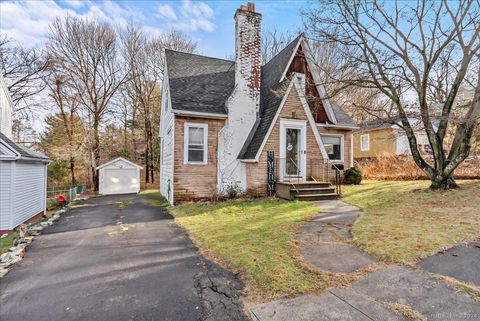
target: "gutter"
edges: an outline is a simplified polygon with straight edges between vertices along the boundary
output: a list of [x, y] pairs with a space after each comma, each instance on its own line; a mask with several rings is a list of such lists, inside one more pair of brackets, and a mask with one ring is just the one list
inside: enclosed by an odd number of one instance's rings
[[329, 124], [325, 124], [317, 123], [316, 125], [321, 127], [330, 128], [348, 129], [353, 130], [360, 129], [360, 127], [358, 126], [340, 125]]
[[175, 115], [182, 116], [186, 116], [203, 118], [220, 119], [226, 119], [228, 116], [224, 114], [209, 113], [190, 111], [176, 110], [172, 109], [172, 111]]

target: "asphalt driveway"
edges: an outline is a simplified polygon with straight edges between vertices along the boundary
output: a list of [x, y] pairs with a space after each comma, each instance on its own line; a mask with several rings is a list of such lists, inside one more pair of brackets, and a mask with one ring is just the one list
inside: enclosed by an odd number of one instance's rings
[[150, 206], [148, 200], [136, 195], [119, 195], [93, 198], [83, 202], [63, 216], [54, 226], [45, 229], [43, 234], [37, 237], [28, 249], [24, 260], [15, 266], [0, 282], [0, 317], [1, 321], [14, 320], [116, 320], [241, 320], [245, 319], [239, 299], [243, 286], [235, 276], [203, 258], [183, 231], [174, 224], [172, 219], [163, 208]]

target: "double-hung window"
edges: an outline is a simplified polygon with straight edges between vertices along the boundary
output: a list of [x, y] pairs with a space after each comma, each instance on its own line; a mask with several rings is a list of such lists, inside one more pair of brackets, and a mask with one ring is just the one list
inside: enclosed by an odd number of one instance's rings
[[369, 134], [364, 134], [360, 136], [361, 151], [368, 151], [370, 150], [369, 143]]
[[323, 144], [328, 155], [330, 160], [338, 162], [343, 162], [343, 152], [344, 148], [343, 143], [343, 135], [323, 135], [321, 136]]
[[184, 142], [184, 164], [207, 164], [207, 152], [208, 148], [207, 144], [208, 140], [208, 124], [185, 123]]

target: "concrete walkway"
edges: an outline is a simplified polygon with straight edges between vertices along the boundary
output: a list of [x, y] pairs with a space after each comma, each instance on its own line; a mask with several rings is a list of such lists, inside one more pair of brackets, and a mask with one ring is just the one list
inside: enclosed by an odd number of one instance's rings
[[466, 294], [448, 286], [441, 281], [433, 278], [423, 271], [399, 266], [392, 266], [385, 269], [371, 273], [347, 289], [332, 289], [320, 295], [306, 295], [292, 299], [275, 301], [255, 306], [251, 310], [252, 318], [256, 321], [308, 321], [315, 320], [344, 321], [348, 320], [355, 321], [380, 321], [409, 320], [405, 315], [415, 315], [417, 320], [440, 321], [467, 321], [480, 319], [480, 303], [474, 300]]
[[[442, 281], [434, 278], [424, 271], [403, 266], [394, 265], [371, 273], [347, 288], [336, 288], [328, 290], [319, 295], [305, 295], [292, 299], [280, 300], [257, 305], [251, 308], [252, 319], [256, 321], [308, 321], [317, 320], [340, 321], [405, 321], [409, 320], [448, 321], [457, 321], [480, 320], [480, 304], [465, 293], [449, 286]], [[365, 268], [377, 261], [356, 248], [351, 241], [350, 228], [361, 213], [360, 209], [339, 200], [316, 202], [322, 209], [321, 214], [303, 226], [296, 238], [300, 245], [300, 251], [304, 258], [312, 267], [322, 271], [338, 273], [346, 273]], [[441, 270], [447, 275], [461, 275], [460, 279], [472, 281], [472, 277], [476, 278], [480, 270], [478, 257], [480, 250], [475, 244], [467, 248], [450, 250], [450, 255], [426, 259], [421, 265], [441, 273], [435, 265], [440, 259], [453, 261], [450, 257], [460, 254], [462, 258], [456, 261], [471, 264], [468, 268], [461, 264]], [[468, 272], [461, 273], [464, 269]]]
[[366, 268], [377, 260], [365, 253], [359, 250], [351, 241], [350, 228], [356, 220], [361, 214], [361, 209], [339, 200], [328, 200], [315, 202], [321, 209], [321, 214], [315, 217], [307, 223], [303, 225], [296, 237], [297, 242], [300, 244], [300, 253], [308, 264], [313, 268], [324, 272], [343, 273], [349, 273]]

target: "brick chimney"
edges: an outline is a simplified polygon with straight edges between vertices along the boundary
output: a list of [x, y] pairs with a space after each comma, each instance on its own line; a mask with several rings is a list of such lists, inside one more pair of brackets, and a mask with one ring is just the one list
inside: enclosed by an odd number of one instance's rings
[[218, 189], [219, 194], [225, 194], [228, 189], [233, 187], [242, 191], [247, 191], [247, 183], [246, 164], [237, 159], [256, 121], [260, 103], [261, 56], [260, 43], [261, 14], [255, 12], [254, 4], [249, 2], [246, 6], [242, 5], [236, 12], [234, 17], [235, 21], [235, 88], [226, 103], [228, 115], [225, 125], [219, 133], [217, 173]]
[[258, 112], [260, 95], [261, 63], [261, 38], [260, 34], [261, 28], [261, 14], [255, 12], [255, 4], [250, 2], [246, 5], [242, 5], [237, 10], [234, 17], [235, 21], [235, 52], [236, 56], [235, 65], [235, 83], [239, 92], [246, 94], [252, 99], [255, 106], [255, 110]]

